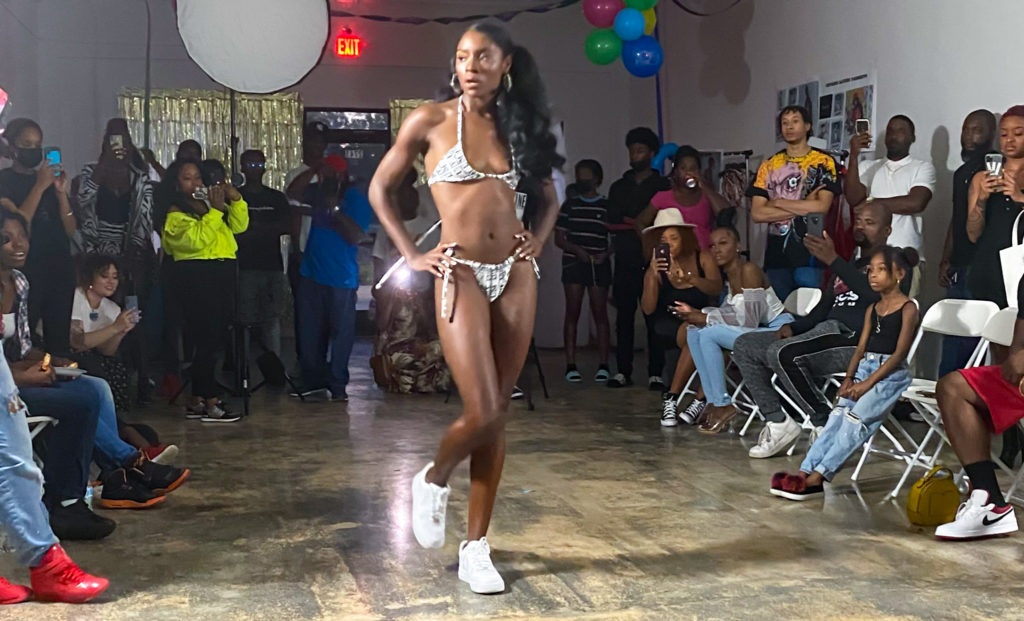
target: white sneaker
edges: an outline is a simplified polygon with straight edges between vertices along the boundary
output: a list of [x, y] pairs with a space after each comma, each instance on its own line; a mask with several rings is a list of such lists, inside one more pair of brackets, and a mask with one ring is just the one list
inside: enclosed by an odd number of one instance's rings
[[676, 395], [668, 394], [663, 401], [663, 413], [661, 417], [661, 426], [666, 427], [673, 427], [678, 424], [676, 416], [677, 397]]
[[748, 455], [752, 458], [769, 458], [784, 452], [798, 439], [801, 432], [801, 426], [788, 416], [783, 423], [767, 422], [759, 435], [758, 443], [749, 450]]
[[442, 548], [445, 540], [445, 522], [446, 506], [450, 491], [450, 486], [441, 487], [426, 481], [425, 475], [434, 465], [433, 461], [425, 466], [412, 480], [412, 524], [415, 537], [420, 545], [425, 548]]
[[816, 426], [810, 431], [808, 445], [813, 445], [821, 435], [824, 429], [824, 426]]
[[706, 400], [694, 399], [686, 409], [680, 413], [678, 413], [678, 417], [684, 424], [691, 425], [695, 424], [707, 406]]
[[996, 507], [993, 503], [989, 503], [988, 491], [978, 489], [973, 491], [966, 502], [961, 504], [954, 521], [937, 527], [935, 534], [936, 538], [952, 540], [982, 538], [1008, 534], [1018, 530], [1018, 526], [1012, 506], [1008, 504], [1002, 507]]
[[475, 541], [463, 541], [460, 546], [458, 578], [469, 584], [470, 588], [474, 593], [483, 594], [502, 593], [505, 589], [505, 583], [501, 576], [494, 567], [490, 557], [490, 549], [485, 537]]

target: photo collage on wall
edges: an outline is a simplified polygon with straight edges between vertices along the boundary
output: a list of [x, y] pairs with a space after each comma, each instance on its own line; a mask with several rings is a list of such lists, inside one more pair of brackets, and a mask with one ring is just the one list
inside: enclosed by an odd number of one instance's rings
[[[811, 112], [813, 134], [824, 142], [829, 151], [847, 151], [850, 139], [855, 132], [856, 119], [870, 119], [873, 134], [875, 132], [874, 113], [876, 92], [875, 87], [876, 82], [873, 72], [824, 82], [812, 81], [796, 86], [780, 89], [777, 95], [776, 118], [781, 109], [788, 105], [803, 105]], [[782, 142], [781, 131], [776, 122], [776, 142]]]

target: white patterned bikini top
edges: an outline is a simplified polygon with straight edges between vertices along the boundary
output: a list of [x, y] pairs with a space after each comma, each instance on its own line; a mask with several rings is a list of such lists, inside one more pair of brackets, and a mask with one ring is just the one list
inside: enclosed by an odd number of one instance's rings
[[463, 149], [463, 114], [462, 97], [460, 96], [458, 103], [457, 130], [457, 141], [438, 163], [428, 181], [428, 186], [440, 182], [460, 183], [474, 181], [486, 178], [493, 178], [502, 181], [513, 190], [517, 188], [521, 176], [516, 162], [515, 151], [510, 144], [511, 158], [511, 169], [507, 172], [498, 174], [494, 173], [484, 173], [476, 170], [469, 163]]

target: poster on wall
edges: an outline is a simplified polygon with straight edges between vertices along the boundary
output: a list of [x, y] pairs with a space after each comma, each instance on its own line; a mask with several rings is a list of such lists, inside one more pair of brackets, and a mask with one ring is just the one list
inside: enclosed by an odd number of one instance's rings
[[819, 116], [816, 135], [827, 142], [829, 150], [836, 151], [848, 150], [849, 142], [855, 131], [855, 123], [857, 119], [870, 119], [872, 132], [877, 134], [877, 126], [875, 122], [876, 79], [874, 71], [824, 82], [821, 86], [818, 107]]
[[796, 86], [780, 89], [777, 95], [777, 104], [773, 120], [776, 128], [776, 142], [783, 142], [780, 128], [777, 121], [778, 115], [784, 107], [791, 105], [800, 105], [807, 109], [812, 117], [812, 127], [816, 126], [819, 116], [818, 104], [819, 98], [819, 82], [815, 79]]

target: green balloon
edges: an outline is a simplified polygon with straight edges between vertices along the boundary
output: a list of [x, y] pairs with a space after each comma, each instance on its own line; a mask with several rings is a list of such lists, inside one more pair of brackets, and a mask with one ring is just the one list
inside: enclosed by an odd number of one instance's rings
[[620, 57], [622, 48], [622, 42], [613, 29], [609, 28], [593, 29], [586, 39], [585, 48], [587, 58], [596, 65], [606, 65], [611, 63]]
[[637, 10], [644, 11], [649, 9], [653, 7], [657, 2], [657, 0], [625, 0], [625, 5], [630, 8], [633, 8]]

